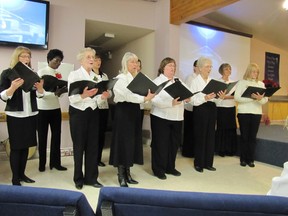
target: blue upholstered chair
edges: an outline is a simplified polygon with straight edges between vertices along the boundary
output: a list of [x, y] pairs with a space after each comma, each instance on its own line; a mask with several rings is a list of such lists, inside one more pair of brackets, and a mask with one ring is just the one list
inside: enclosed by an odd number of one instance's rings
[[0, 185], [0, 215], [3, 216], [61, 216], [95, 216], [93, 211], [84, 194], [74, 191], [55, 189], [41, 188], [21, 186]]

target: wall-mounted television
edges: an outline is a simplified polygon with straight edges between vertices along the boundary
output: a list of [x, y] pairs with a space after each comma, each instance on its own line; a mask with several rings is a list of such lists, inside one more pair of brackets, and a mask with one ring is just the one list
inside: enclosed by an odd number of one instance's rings
[[17, 46], [22, 45], [31, 48], [48, 49], [48, 37], [49, 15], [49, 2], [40, 0], [0, 0], [0, 45], [11, 46]]

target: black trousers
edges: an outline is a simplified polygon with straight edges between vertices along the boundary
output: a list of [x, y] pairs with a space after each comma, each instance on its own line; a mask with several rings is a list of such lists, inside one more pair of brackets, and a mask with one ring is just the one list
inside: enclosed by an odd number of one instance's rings
[[256, 139], [261, 119], [261, 115], [251, 114], [239, 114], [237, 115], [240, 129], [240, 136], [241, 140], [240, 149], [240, 162], [245, 162], [247, 163], [254, 162], [255, 151], [256, 145]]
[[[83, 111], [76, 109], [69, 105], [69, 111], [70, 119], [69, 117], [70, 127], [70, 131], [73, 144], [74, 162], [74, 175], [73, 179], [76, 184], [95, 184], [97, 180], [98, 176], [98, 138], [99, 128], [98, 130], [99, 122], [99, 112], [98, 108], [94, 110], [88, 108]], [[83, 155], [84, 157], [84, 174], [82, 170], [83, 162]]]
[[61, 123], [62, 119], [61, 114], [61, 109], [59, 108], [60, 109], [48, 110], [39, 110], [38, 119], [38, 140], [39, 162], [39, 167], [45, 167], [46, 163], [47, 153], [46, 155], [47, 149], [47, 140], [49, 125], [50, 127], [51, 132], [50, 151], [50, 167], [56, 167], [61, 165], [61, 153], [60, 149], [61, 137]]
[[102, 159], [102, 152], [105, 145], [105, 135], [107, 127], [109, 114], [109, 109], [99, 109], [99, 139], [98, 146], [99, 144], [98, 157], [98, 161], [99, 163]]
[[185, 157], [190, 157], [190, 158], [194, 157], [194, 152], [193, 135], [193, 111], [190, 111], [184, 110], [184, 120], [183, 137], [182, 154]]
[[182, 121], [174, 121], [163, 119], [153, 115], [150, 115], [151, 117], [152, 143], [151, 141], [152, 155], [152, 169], [155, 175], [161, 175], [165, 173], [173, 171], [175, 169], [175, 165], [178, 148], [181, 143], [182, 127]]
[[10, 164], [12, 172], [12, 183], [19, 182], [19, 179], [24, 177], [26, 168], [27, 160], [29, 149], [27, 148], [23, 149], [19, 149], [15, 150], [16, 149], [11, 149], [10, 156]]
[[202, 168], [209, 167], [213, 166], [214, 157], [215, 139], [215, 129], [217, 110], [215, 103], [211, 102], [207, 102], [199, 106], [194, 106], [193, 108], [194, 120], [193, 118], [194, 142], [194, 154], [195, 158], [194, 161], [194, 165]]

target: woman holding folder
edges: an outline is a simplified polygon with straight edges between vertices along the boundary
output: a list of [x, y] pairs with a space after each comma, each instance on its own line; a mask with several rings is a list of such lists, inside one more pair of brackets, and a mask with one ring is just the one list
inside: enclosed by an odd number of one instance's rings
[[[192, 101], [194, 116], [193, 122], [194, 146], [194, 166], [195, 170], [202, 173], [204, 168], [211, 171], [216, 171], [216, 169], [213, 165], [214, 156], [215, 138], [215, 133], [216, 115], [217, 111], [216, 104], [220, 101], [225, 97], [225, 92], [222, 91], [218, 92], [212, 92], [207, 94], [201, 93], [207, 84], [211, 81], [210, 74], [212, 67], [212, 60], [206, 57], [202, 57], [198, 59], [197, 65], [200, 73], [191, 83], [190, 89], [194, 94], [191, 101]], [[218, 97], [218, 99], [215, 98]]]
[[[68, 168], [61, 166], [61, 152], [60, 148], [61, 144], [61, 127], [62, 121], [61, 110], [59, 101], [59, 97], [62, 91], [66, 89], [67, 91], [67, 85], [61, 88], [57, 88], [55, 92], [47, 91], [44, 97], [36, 100], [39, 108], [38, 123], [38, 138], [39, 144], [38, 148], [39, 154], [39, 171], [44, 173], [46, 164], [47, 152], [47, 143], [48, 129], [50, 124], [51, 134], [50, 157], [49, 166], [51, 170], [54, 168], [60, 171], [66, 171]], [[37, 72], [40, 77], [47, 75], [60, 79], [60, 77], [57, 78], [58, 73], [56, 71], [61, 64], [64, 57], [63, 52], [58, 49], [53, 49], [48, 52], [47, 57], [47, 61], [48, 65]]]
[[[151, 140], [152, 169], [155, 176], [163, 181], [167, 178], [165, 174], [170, 174], [176, 176], [180, 176], [181, 174], [175, 167], [176, 157], [179, 146], [181, 144], [182, 132], [182, 124], [184, 116], [184, 101], [189, 101], [190, 99], [179, 100], [180, 97], [174, 98], [163, 89], [152, 99], [152, 105], [150, 113], [151, 120], [152, 142]], [[158, 71], [158, 77], [153, 81], [157, 85], [169, 81], [165, 87], [169, 86], [176, 82], [182, 82], [177, 78], [175, 77], [176, 69], [176, 63], [174, 59], [167, 57], [161, 61]]]
[[113, 101], [116, 103], [114, 117], [112, 136], [112, 140], [110, 152], [109, 164], [118, 168], [118, 180], [121, 187], [128, 187], [127, 183], [132, 184], [138, 184], [138, 182], [131, 177], [130, 170], [134, 163], [142, 165], [143, 163], [142, 127], [141, 122], [140, 104], [147, 101], [150, 101], [155, 95], [148, 90], [148, 94], [144, 96], [131, 92], [127, 87], [133, 80], [138, 73], [137, 68], [138, 57], [134, 54], [130, 52], [124, 54], [122, 61], [122, 68], [119, 75], [115, 78], [119, 79], [114, 86], [113, 91], [115, 96]]
[[[226, 95], [224, 99], [217, 104], [217, 125], [215, 137], [215, 151], [218, 155], [223, 157], [226, 155], [232, 156], [235, 155], [237, 149], [236, 116], [236, 104], [234, 99], [235, 85]], [[223, 76], [219, 80], [227, 84], [234, 82], [230, 78], [232, 69], [230, 64], [224, 63], [220, 65], [218, 72]]]
[[240, 136], [241, 140], [240, 147], [240, 165], [243, 166], [255, 167], [254, 160], [256, 144], [256, 139], [261, 119], [262, 113], [262, 107], [269, 99], [263, 95], [265, 94], [260, 94], [257, 92], [251, 94], [251, 98], [247, 98], [242, 96], [243, 92], [247, 89], [248, 86], [252, 86], [256, 87], [265, 88], [264, 82], [258, 80], [259, 74], [260, 72], [258, 64], [252, 63], [248, 65], [242, 81], [241, 79], [237, 84], [234, 96], [235, 99], [238, 104], [237, 109], [238, 113], [237, 115], [240, 128]]
[[[7, 116], [7, 125], [11, 151], [10, 154], [10, 164], [12, 172], [12, 184], [15, 185], [21, 186], [21, 181], [28, 183], [34, 183], [35, 181], [26, 176], [25, 173], [29, 148], [37, 145], [36, 133], [37, 117], [38, 112], [37, 107], [36, 97], [43, 97], [45, 92], [43, 88], [43, 81], [35, 83], [33, 88], [26, 92], [20, 87], [25, 83], [23, 82], [30, 82], [21, 78], [11, 79], [9, 77], [13, 72], [14, 66], [19, 62], [20, 62], [31, 68], [31, 50], [22, 46], [18, 46], [13, 53], [9, 69], [4, 70], [1, 75], [0, 86], [1, 98], [6, 104], [5, 113]], [[33, 73], [32, 68], [30, 73]]]
[[[77, 189], [82, 189], [84, 184], [99, 188], [103, 186], [97, 181], [98, 175], [98, 140], [99, 114], [98, 110], [99, 104], [103, 103], [109, 96], [108, 92], [96, 95], [98, 90], [95, 88], [89, 89], [85, 87], [79, 91], [82, 93], [72, 94], [69, 95], [70, 106], [69, 107], [69, 115], [70, 131], [73, 144], [74, 158], [74, 173], [73, 180]], [[85, 81], [96, 82], [92, 79], [96, 76], [92, 70], [95, 60], [96, 51], [90, 47], [82, 49], [78, 54], [76, 59], [80, 61], [81, 67], [77, 70], [71, 72], [68, 77], [68, 88], [70, 93], [71, 84], [78, 81]], [[82, 170], [83, 159], [84, 155], [84, 174]]]

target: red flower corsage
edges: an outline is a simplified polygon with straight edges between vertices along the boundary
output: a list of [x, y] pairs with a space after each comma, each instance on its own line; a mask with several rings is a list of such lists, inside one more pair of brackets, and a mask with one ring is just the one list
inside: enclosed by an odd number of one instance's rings
[[61, 73], [57, 73], [55, 74], [56, 78], [61, 79], [62, 79], [62, 77]]

